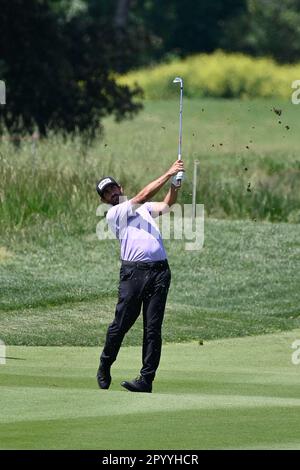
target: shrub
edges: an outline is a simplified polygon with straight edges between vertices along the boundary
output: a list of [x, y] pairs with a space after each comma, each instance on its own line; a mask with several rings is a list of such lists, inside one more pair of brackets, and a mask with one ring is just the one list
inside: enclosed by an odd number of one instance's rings
[[145, 98], [151, 100], [168, 99], [178, 95], [177, 87], [171, 82], [178, 74], [184, 78], [185, 96], [190, 97], [197, 97], [250, 98], [262, 97], [289, 98], [292, 92], [291, 84], [295, 80], [300, 79], [300, 65], [278, 65], [272, 59], [264, 58], [254, 58], [238, 53], [230, 54], [218, 51], [213, 54], [203, 54], [192, 56], [184, 60], [176, 60], [170, 63], [131, 72], [118, 78], [119, 83], [132, 86], [136, 83], [143, 88]]

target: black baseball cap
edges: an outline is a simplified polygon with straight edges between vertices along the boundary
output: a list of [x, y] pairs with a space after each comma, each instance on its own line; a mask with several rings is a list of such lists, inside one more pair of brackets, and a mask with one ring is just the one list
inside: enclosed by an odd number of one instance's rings
[[119, 186], [117, 187], [121, 187], [119, 183], [113, 178], [109, 176], [107, 176], [102, 178], [97, 182], [96, 189], [101, 198], [103, 195], [103, 193], [106, 187], [113, 184]]

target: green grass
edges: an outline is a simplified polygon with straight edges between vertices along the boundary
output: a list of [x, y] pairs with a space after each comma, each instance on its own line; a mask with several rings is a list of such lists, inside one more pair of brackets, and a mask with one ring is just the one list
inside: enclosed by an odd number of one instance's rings
[[[1, 406], [0, 448], [97, 448], [102, 449], [171, 448], [299, 448], [299, 368], [291, 365], [291, 342], [300, 336], [300, 211], [299, 108], [286, 102], [264, 101], [247, 102], [204, 99], [184, 102], [184, 158], [187, 170], [187, 179], [181, 191], [180, 202], [190, 202], [193, 160], [200, 159], [198, 202], [205, 203], [205, 244], [201, 251], [185, 252], [184, 241], [172, 240], [165, 243], [173, 276], [166, 311], [163, 334], [165, 347], [153, 396], [133, 395], [119, 389], [119, 381], [136, 375], [139, 365], [142, 324], [140, 318], [126, 337], [119, 360], [115, 366], [112, 391], [97, 391], [94, 376], [107, 327], [113, 316], [117, 298], [119, 245], [117, 241], [98, 241], [96, 235], [98, 197], [94, 185], [96, 179], [106, 173], [119, 178], [129, 197], [164, 171], [177, 155], [178, 101], [146, 103], [144, 112], [135, 119], [118, 125], [110, 119], [105, 120], [105, 138], [84, 152], [78, 139], [65, 141], [55, 134], [38, 144], [36, 154], [28, 141], [18, 150], [4, 140], [0, 145], [0, 337], [8, 346], [8, 364], [0, 367]], [[272, 110], [273, 106], [283, 109], [280, 119]], [[155, 199], [163, 199], [164, 190]], [[197, 345], [201, 338], [205, 346]]]
[[[105, 174], [112, 174], [120, 180], [129, 196], [166, 170], [177, 156], [178, 122], [178, 100], [145, 103], [145, 110], [132, 120], [117, 124], [111, 119], [104, 120], [105, 134], [102, 141], [97, 140], [93, 147], [83, 152], [79, 139], [64, 141], [59, 135], [50, 135], [48, 139], [37, 144], [36, 154], [30, 142], [24, 141], [19, 151], [5, 139], [0, 145], [0, 178], [1, 182], [0, 233], [9, 237], [17, 231], [28, 229], [35, 225], [42, 231], [47, 227], [54, 224], [66, 231], [81, 231], [93, 225], [93, 216], [98, 200], [95, 190], [95, 181]], [[251, 101], [202, 99], [194, 100], [185, 99], [184, 107], [183, 157], [186, 163], [187, 179], [180, 196], [181, 202], [191, 202], [193, 159], [200, 159], [200, 175], [198, 200], [204, 203], [207, 215], [218, 218], [270, 220], [300, 223], [300, 198], [299, 194], [300, 168], [298, 135], [300, 131], [299, 108], [286, 101], [270, 100]], [[272, 110], [274, 106], [283, 110], [280, 118]], [[247, 190], [250, 182], [251, 193]]]
[[[300, 126], [298, 106], [273, 100], [250, 101], [205, 99], [201, 100], [185, 100], [183, 151], [187, 169], [187, 178], [180, 195], [180, 202], [190, 202], [193, 159], [200, 159], [200, 175], [198, 201], [204, 203], [207, 216], [205, 226], [205, 246], [201, 252], [186, 252], [182, 241], [165, 241], [173, 276], [166, 314], [164, 335], [167, 342], [267, 333], [299, 327], [299, 224], [265, 223], [269, 220], [300, 222], [300, 163], [298, 152]], [[105, 136], [84, 154], [78, 139], [64, 141], [55, 134], [38, 144], [36, 155], [27, 141], [18, 152], [5, 139], [0, 145], [1, 198], [0, 213], [0, 304], [1, 314], [0, 335], [8, 344], [47, 345], [96, 345], [103, 342], [106, 328], [113, 315], [117, 294], [119, 248], [117, 242], [99, 242], [95, 236], [97, 222], [96, 209], [99, 202], [94, 186], [95, 180], [106, 172], [120, 178], [128, 197], [165, 170], [177, 155], [178, 100], [145, 104], [145, 110], [135, 119], [118, 125], [111, 119], [105, 120]], [[140, 320], [125, 341], [132, 345], [140, 344], [142, 326]], [[273, 106], [283, 110], [280, 119], [272, 110]], [[162, 199], [165, 189], [155, 199]], [[246, 190], [250, 181], [251, 192]]]
[[99, 348], [45, 347], [32, 347], [10, 346], [7, 352], [7, 364], [0, 367], [1, 412], [0, 421], [0, 445], [2, 449], [210, 449], [233, 448], [300, 448], [299, 434], [300, 430], [299, 367], [291, 364], [292, 342], [300, 336], [300, 329], [292, 332], [248, 338], [210, 341], [201, 346], [196, 343], [168, 345], [164, 347], [161, 364], [152, 394], [132, 394], [122, 389], [119, 384], [121, 380], [134, 377], [140, 367], [140, 348], [132, 347], [122, 348], [117, 362], [113, 368], [113, 382], [110, 391], [98, 391], [95, 379], [95, 373], [98, 363]]
[[[276, 224], [245, 221], [226, 221], [207, 219], [205, 223], [205, 242], [202, 251], [185, 251], [183, 240], [166, 240], [165, 244], [173, 276], [166, 311], [164, 330], [164, 340], [170, 342], [261, 334], [300, 327], [300, 292], [300, 254], [299, 224]], [[8, 242], [6, 248], [6, 258], [0, 262], [1, 310], [0, 336], [7, 344], [24, 345], [97, 345], [103, 343], [107, 327], [113, 318], [117, 294], [119, 267], [119, 243], [115, 240], [99, 241], [93, 233], [66, 237], [62, 232], [59, 238], [41, 236], [25, 241], [21, 239]], [[142, 325], [140, 318], [127, 336], [125, 344], [136, 345], [141, 343]]]

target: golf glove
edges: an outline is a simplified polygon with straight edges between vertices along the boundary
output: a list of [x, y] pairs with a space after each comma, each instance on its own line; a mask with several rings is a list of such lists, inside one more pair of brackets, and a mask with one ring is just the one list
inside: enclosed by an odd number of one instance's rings
[[[178, 186], [177, 178], [178, 174], [174, 175], [171, 179], [171, 184], [175, 186]], [[181, 178], [181, 182], [185, 179], [185, 175], [184, 172], [179, 172], [182, 173], [180, 180]]]

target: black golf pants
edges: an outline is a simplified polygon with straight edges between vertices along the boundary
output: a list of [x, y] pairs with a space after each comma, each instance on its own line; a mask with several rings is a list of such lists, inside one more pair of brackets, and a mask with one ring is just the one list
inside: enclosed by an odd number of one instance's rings
[[151, 383], [153, 380], [160, 361], [162, 341], [161, 331], [167, 296], [171, 279], [171, 272], [167, 260], [152, 262], [134, 262], [122, 261], [120, 272], [120, 277], [118, 301], [115, 312], [115, 318], [108, 328], [105, 345], [99, 361], [104, 366], [111, 366], [116, 359], [124, 337], [127, 332], [133, 325], [138, 317], [143, 305], [143, 337], [142, 360], [143, 365], [141, 370], [141, 374], [146, 381]]

